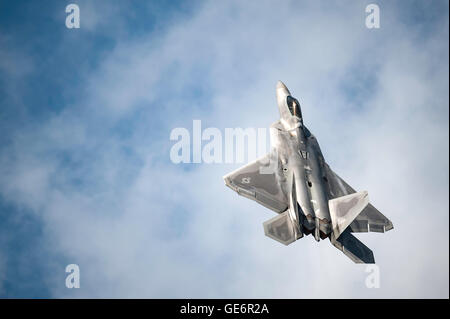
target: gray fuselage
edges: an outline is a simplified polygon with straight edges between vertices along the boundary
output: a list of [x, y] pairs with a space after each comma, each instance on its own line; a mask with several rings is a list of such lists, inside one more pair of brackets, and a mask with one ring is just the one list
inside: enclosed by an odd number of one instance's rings
[[[330, 216], [328, 205], [328, 199], [326, 185], [326, 178], [324, 172], [324, 159], [317, 141], [313, 135], [303, 126], [300, 119], [297, 123], [301, 126], [290, 130], [288, 126], [286, 130], [276, 130], [271, 134], [272, 144], [276, 149], [282, 166], [282, 171], [285, 176], [292, 174], [295, 178], [296, 192], [297, 201], [300, 207], [299, 211], [300, 219], [299, 221], [304, 233], [308, 234], [312, 232], [317, 228], [315, 232], [316, 240], [326, 238], [331, 231]], [[286, 185], [284, 188], [288, 193], [290, 188]], [[286, 184], [288, 179], [284, 179]]]

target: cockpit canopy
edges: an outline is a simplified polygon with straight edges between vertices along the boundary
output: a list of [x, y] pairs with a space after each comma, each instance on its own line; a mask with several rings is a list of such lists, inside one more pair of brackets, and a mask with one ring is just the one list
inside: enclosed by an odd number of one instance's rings
[[290, 113], [294, 116], [296, 116], [302, 119], [302, 115], [301, 111], [300, 104], [297, 99], [296, 99], [291, 96], [287, 96], [287, 103]]

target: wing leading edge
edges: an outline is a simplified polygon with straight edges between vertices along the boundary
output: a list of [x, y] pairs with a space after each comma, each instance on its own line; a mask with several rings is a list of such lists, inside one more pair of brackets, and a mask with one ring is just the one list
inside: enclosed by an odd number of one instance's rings
[[270, 164], [277, 160], [272, 151], [264, 156], [224, 176], [224, 180], [226, 185], [235, 191], [240, 195], [251, 199], [272, 210], [278, 213], [284, 212], [288, 207], [288, 201], [285, 193], [281, 187], [279, 181], [279, 176], [278, 171], [270, 168]]

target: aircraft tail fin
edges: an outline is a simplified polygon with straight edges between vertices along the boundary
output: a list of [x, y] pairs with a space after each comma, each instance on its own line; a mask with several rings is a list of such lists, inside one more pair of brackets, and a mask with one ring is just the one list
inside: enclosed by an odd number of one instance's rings
[[330, 200], [329, 201], [330, 216], [332, 221], [333, 233], [335, 239], [338, 239], [340, 236], [353, 221], [362, 211], [369, 203], [368, 193], [366, 190], [361, 192], [355, 193], [348, 195], [343, 196]]
[[371, 264], [375, 263], [373, 252], [366, 246], [354, 236], [350, 233], [350, 229], [347, 229], [341, 234], [339, 238], [335, 239], [334, 234], [331, 234], [330, 239], [331, 243], [337, 248], [356, 263], [360, 263]]

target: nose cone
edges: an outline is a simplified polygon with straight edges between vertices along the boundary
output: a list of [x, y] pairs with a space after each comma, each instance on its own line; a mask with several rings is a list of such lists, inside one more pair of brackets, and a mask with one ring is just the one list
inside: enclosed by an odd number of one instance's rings
[[281, 118], [285, 118], [289, 117], [290, 114], [286, 103], [287, 97], [291, 95], [288, 89], [284, 84], [283, 82], [279, 81], [278, 80], [276, 87], [276, 95], [277, 103], [279, 110]]
[[285, 97], [289, 95], [291, 95], [288, 89], [282, 81], [278, 81], [276, 87], [277, 97], [280, 96]]

